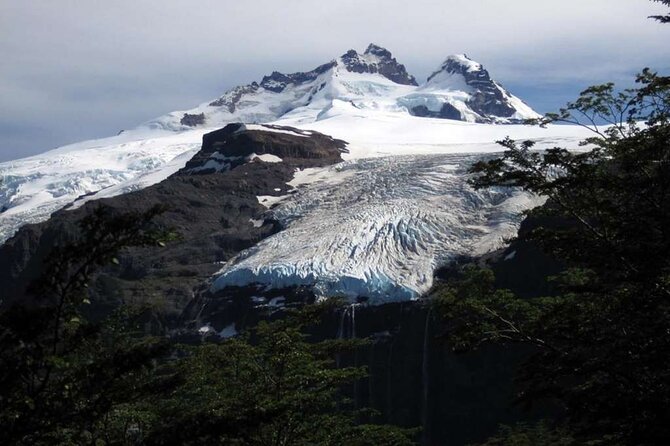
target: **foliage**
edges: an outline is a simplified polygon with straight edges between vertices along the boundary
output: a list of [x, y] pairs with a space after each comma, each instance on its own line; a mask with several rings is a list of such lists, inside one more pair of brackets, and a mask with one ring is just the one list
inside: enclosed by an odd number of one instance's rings
[[342, 388], [366, 375], [364, 368], [335, 368], [333, 358], [333, 352], [358, 347], [363, 341], [333, 341], [311, 342], [303, 332], [304, 325], [321, 311], [318, 306], [307, 308], [278, 321], [260, 323], [253, 333], [241, 338], [227, 340], [219, 344], [199, 347], [177, 365], [177, 373], [183, 381], [168, 397], [148, 401], [157, 411], [157, 422], [145, 433], [146, 444], [200, 444], [204, 443], [258, 445], [335, 445], [343, 444], [366, 445], [409, 445], [411, 432], [388, 426], [356, 424], [359, 413], [342, 393]]
[[[519, 372], [519, 401], [528, 404], [549, 399], [561, 408], [565, 417], [561, 420], [579, 442], [591, 444], [666, 444], [670, 434], [670, 370], [666, 361], [670, 353], [670, 79], [644, 69], [636, 88], [617, 93], [612, 84], [591, 87], [559, 113], [547, 115], [542, 125], [556, 121], [579, 122], [594, 131], [594, 137], [586, 141], [588, 151], [569, 151], [559, 147], [542, 152], [534, 151], [532, 142], [517, 143], [509, 139], [499, 142], [507, 149], [501, 158], [476, 163], [472, 169], [474, 187], [516, 187], [548, 197], [547, 203], [532, 214], [547, 223], [523, 236], [524, 240], [540, 245], [547, 254], [562, 261], [567, 270], [553, 279], [560, 288], [559, 296], [522, 299], [507, 291], [494, 289], [492, 272], [466, 268], [463, 277], [440, 291], [437, 304], [447, 319], [449, 336], [456, 349], [475, 348], [485, 342], [532, 344], [533, 354]], [[526, 444], [509, 440], [519, 431], [508, 431], [508, 442], [488, 444]], [[609, 123], [604, 129], [598, 122]]]
[[[659, 15], [651, 16], [650, 18], [654, 19], [660, 22], [661, 23], [670, 23], [670, 14], [665, 14], [667, 15]], [[670, 0], [651, 0], [658, 3], [661, 3], [669, 7], [670, 7]]]
[[119, 311], [103, 324], [90, 323], [82, 315], [82, 306], [90, 303], [86, 291], [88, 280], [99, 267], [114, 260], [122, 249], [131, 246], [159, 245], [171, 237], [171, 233], [157, 229], [150, 221], [163, 210], [157, 207], [141, 214], [113, 212], [107, 208], [101, 207], [80, 222], [81, 233], [75, 240], [54, 249], [45, 261], [44, 274], [32, 289], [37, 299], [32, 305], [15, 305], [0, 312], [0, 444], [86, 444], [96, 438], [95, 424], [106, 415], [114, 404], [132, 399], [143, 391], [137, 378], [152, 368], [152, 360], [166, 353], [166, 343], [152, 338], [135, 339], [129, 329], [130, 314]]

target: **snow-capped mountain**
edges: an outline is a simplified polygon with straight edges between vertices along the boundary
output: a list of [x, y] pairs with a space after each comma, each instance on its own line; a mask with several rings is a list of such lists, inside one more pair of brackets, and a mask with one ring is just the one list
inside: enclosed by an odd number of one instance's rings
[[422, 85], [384, 48], [371, 43], [362, 55], [352, 49], [338, 58], [309, 71], [286, 74], [275, 72], [258, 82], [233, 88], [217, 99], [190, 110], [174, 112], [146, 123], [150, 127], [178, 130], [200, 126], [216, 126], [226, 122], [266, 122], [299, 114], [304, 120], [319, 121], [335, 101], [345, 101], [360, 109], [371, 109], [423, 117], [430, 117], [475, 122], [511, 123], [539, 117], [528, 105], [508, 92], [492, 79], [482, 65], [471, 60], [464, 55], [450, 56]]
[[[256, 187], [260, 194], [235, 212], [244, 216], [242, 232], [261, 227], [270, 236], [264, 222], [275, 221], [284, 229], [228, 260], [213, 282], [213, 289], [260, 283], [264, 286], [317, 285], [323, 294], [365, 294], [378, 301], [415, 298], [430, 286], [433, 269], [455, 256], [476, 254], [496, 247], [517, 228], [515, 212], [536, 202], [511, 192], [475, 193], [466, 185], [466, 166], [480, 155], [501, 150], [495, 142], [506, 137], [535, 140], [539, 149], [557, 145], [575, 147], [589, 132], [578, 126], [533, 127], [516, 124], [521, 120], [539, 116], [528, 106], [500, 86], [481, 65], [462, 55], [449, 57], [421, 86], [386, 49], [372, 44], [361, 54], [352, 49], [338, 58], [311, 71], [288, 74], [275, 72], [259, 81], [230, 90], [217, 99], [190, 110], [170, 113], [115, 136], [70, 145], [33, 157], [0, 164], [0, 244], [26, 224], [43, 222], [59, 209], [75, 210], [92, 201], [139, 191], [178, 176], [241, 175], [239, 169], [256, 163], [276, 165], [277, 176], [272, 187]], [[220, 144], [240, 144], [249, 133], [258, 141], [280, 141], [284, 132], [293, 139], [291, 151], [318, 150], [319, 133], [348, 143], [338, 165], [321, 167], [303, 163], [300, 172], [282, 161], [285, 153], [274, 153], [261, 143], [251, 152], [204, 150], [208, 139], [230, 122], [247, 123]], [[256, 237], [245, 233], [244, 241]]]
[[399, 98], [399, 103], [405, 105], [410, 113], [417, 116], [427, 116], [439, 118], [462, 120], [472, 122], [488, 122], [503, 123], [516, 122], [539, 117], [527, 104], [511, 94], [491, 78], [487, 70], [480, 64], [473, 61], [463, 54], [448, 57], [438, 70], [431, 74], [425, 83], [420, 86], [415, 93]]

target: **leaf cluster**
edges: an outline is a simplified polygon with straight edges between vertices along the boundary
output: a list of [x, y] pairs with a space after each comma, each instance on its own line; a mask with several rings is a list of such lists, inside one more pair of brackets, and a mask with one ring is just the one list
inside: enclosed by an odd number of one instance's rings
[[153, 366], [153, 360], [164, 355], [169, 349], [163, 340], [152, 338], [137, 339], [133, 336], [132, 315], [120, 310], [103, 323], [91, 323], [82, 314], [82, 306], [88, 305], [87, 283], [92, 274], [102, 266], [113, 261], [124, 248], [135, 246], [159, 245], [171, 237], [170, 233], [157, 229], [150, 221], [163, 210], [157, 207], [140, 214], [115, 214], [110, 210], [102, 207], [81, 221], [79, 234], [70, 242], [55, 248], [45, 262], [45, 274], [31, 289], [38, 299], [27, 305], [18, 303], [0, 312], [0, 426], [0, 444], [85, 444], [95, 439], [96, 425], [117, 402], [131, 400], [144, 392], [141, 379]]
[[[436, 302], [445, 318], [448, 338], [456, 350], [477, 348], [483, 343], [521, 343], [532, 346], [530, 359], [518, 371], [518, 401], [528, 405], [547, 400], [561, 408], [561, 422], [578, 444], [665, 444], [670, 436], [670, 371], [665, 358], [670, 357], [670, 121], [670, 81], [646, 69], [638, 78], [638, 88], [617, 92], [612, 84], [589, 88], [558, 114], [547, 115], [543, 124], [559, 121], [581, 123], [594, 131], [594, 137], [586, 141], [588, 151], [571, 151], [558, 147], [542, 152], [533, 150], [533, 142], [500, 141], [506, 150], [500, 158], [476, 163], [472, 169], [474, 187], [515, 187], [547, 197], [546, 205], [532, 211], [532, 216], [544, 223], [520, 237], [539, 246], [548, 254], [566, 265], [565, 271], [553, 279], [561, 291], [557, 296], [522, 299], [507, 291], [494, 288], [491, 271], [466, 268], [461, 278], [438, 291]], [[512, 444], [523, 444], [524, 434], [511, 430], [502, 436]]]
[[[661, 23], [670, 23], [670, 14], [665, 14], [667, 15], [657, 15], [651, 16], [649, 17]], [[658, 3], [661, 3], [669, 7], [670, 7], [670, 0], [651, 0]]]

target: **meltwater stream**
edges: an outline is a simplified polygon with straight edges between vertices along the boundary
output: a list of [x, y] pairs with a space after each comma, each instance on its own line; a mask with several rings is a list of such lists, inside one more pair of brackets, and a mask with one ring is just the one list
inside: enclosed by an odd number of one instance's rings
[[296, 285], [310, 285], [322, 296], [348, 296], [354, 301], [357, 296], [367, 296], [372, 304], [414, 299], [431, 287], [434, 269], [457, 256], [482, 254], [502, 246], [504, 239], [514, 235], [521, 220], [520, 212], [542, 202], [539, 198], [512, 189], [491, 189], [476, 191], [467, 184], [467, 168], [484, 155], [469, 154], [465, 155], [440, 154], [431, 155], [394, 156], [353, 160], [323, 169], [312, 175], [321, 179], [299, 187], [268, 212], [284, 226], [283, 230], [241, 253], [226, 264], [215, 277], [212, 287], [214, 291], [230, 286], [260, 285], [278, 288]]

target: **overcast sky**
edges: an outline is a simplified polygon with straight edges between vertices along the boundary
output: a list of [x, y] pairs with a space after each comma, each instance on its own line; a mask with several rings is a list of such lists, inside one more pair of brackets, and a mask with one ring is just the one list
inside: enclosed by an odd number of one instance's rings
[[0, 161], [23, 157], [79, 140], [107, 136], [173, 110], [186, 109], [216, 97], [232, 86], [251, 82], [274, 70], [285, 72], [306, 71], [332, 59], [352, 48], [362, 51], [371, 41], [389, 49], [421, 82], [450, 54], [464, 52], [487, 68], [493, 77], [540, 112], [552, 111], [575, 97], [584, 86], [607, 81], [628, 82], [646, 65], [665, 73], [670, 70], [670, 25], [660, 25], [645, 17], [665, 10], [661, 5], [644, 0], [434, 0], [199, 0], [0, 0]]

